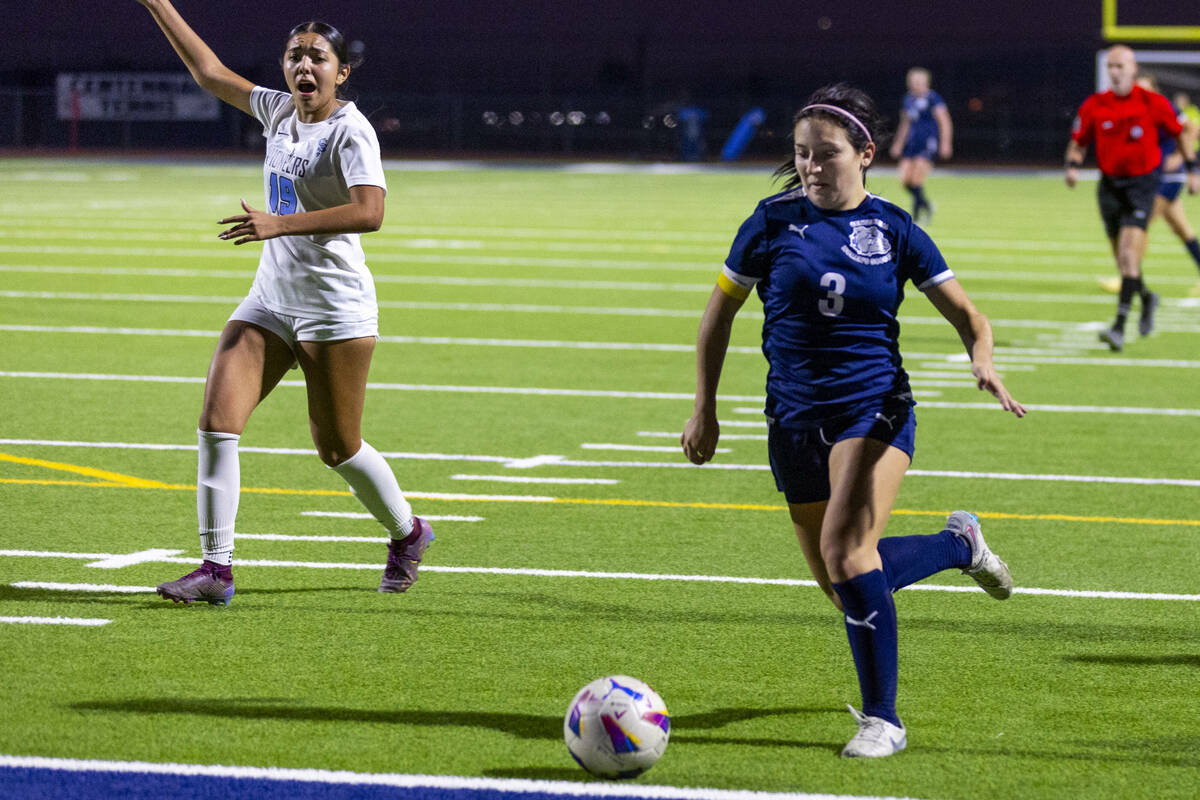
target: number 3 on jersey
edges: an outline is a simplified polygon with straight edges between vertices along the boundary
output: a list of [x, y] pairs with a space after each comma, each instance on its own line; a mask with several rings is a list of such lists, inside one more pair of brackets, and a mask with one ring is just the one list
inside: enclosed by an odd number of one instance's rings
[[827, 272], [820, 277], [820, 286], [827, 289], [826, 297], [818, 301], [818, 309], [822, 315], [830, 317], [837, 317], [844, 308], [844, 294], [846, 287], [846, 280], [842, 274], [834, 272]]
[[293, 180], [271, 172], [269, 182], [269, 209], [272, 214], [283, 215], [295, 213], [297, 209], [297, 201]]

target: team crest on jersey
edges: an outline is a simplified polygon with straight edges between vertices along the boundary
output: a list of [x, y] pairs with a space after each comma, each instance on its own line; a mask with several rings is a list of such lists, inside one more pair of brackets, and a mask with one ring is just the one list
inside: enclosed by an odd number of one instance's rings
[[875, 265], [891, 262], [892, 245], [885, 232], [889, 228], [882, 219], [851, 220], [851, 230], [848, 241], [848, 245], [841, 248], [844, 254], [859, 263]]
[[325, 138], [319, 140], [316, 152], [316, 156], [319, 157], [325, 150], [329, 141]]

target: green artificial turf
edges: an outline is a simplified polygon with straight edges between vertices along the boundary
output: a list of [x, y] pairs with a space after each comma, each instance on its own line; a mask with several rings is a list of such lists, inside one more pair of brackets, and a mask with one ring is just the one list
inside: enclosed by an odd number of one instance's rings
[[[1165, 225], [1152, 227], [1146, 279], [1164, 298], [1158, 333], [1111, 355], [1095, 338], [1116, 303], [1096, 282], [1113, 274], [1089, 183], [1070, 193], [1057, 178], [935, 174], [928, 187], [939, 211], [929, 231], [996, 332], [999, 365], [1014, 396], [1035, 408], [1025, 420], [968, 404], [990, 401], [973, 387], [955, 332], [915, 290], [901, 309], [902, 345], [920, 404], [915, 470], [972, 475], [910, 474], [902, 488], [888, 534], [935, 533], [955, 507], [979, 512], [990, 545], [1011, 565], [1018, 588], [1149, 594], [1151, 598], [1020, 593], [1000, 604], [980, 593], [904, 590], [896, 598], [901, 634], [900, 712], [908, 729], [908, 751], [874, 763], [839, 760], [859, 697], [841, 620], [818, 589], [804, 585], [645, 579], [654, 575], [805, 579], [809, 576], [766, 465], [760, 398], [765, 374], [754, 298], [737, 321], [722, 383], [721, 415], [728, 451], [706, 468], [687, 468], [676, 444], [692, 403], [695, 327], [735, 229], [771, 187], [769, 170], [670, 174], [523, 169], [391, 170], [384, 229], [363, 239], [383, 310], [363, 428], [423, 515], [483, 518], [439, 521], [420, 582], [405, 596], [375, 593], [385, 549], [381, 542], [241, 539], [235, 559], [294, 565], [235, 565], [237, 595], [229, 608], [175, 606], [150, 594], [20, 587], [21, 581], [151, 587], [190, 569], [157, 556], [113, 569], [90, 566], [102, 557], [158, 549], [195, 559], [195, 422], [216, 333], [250, 284], [259, 248], [218, 242], [216, 220], [262, 192], [259, 166], [8, 159], [0, 225], [0, 616], [100, 618], [104, 627], [0, 624], [0, 754], [588, 781], [561, 743], [561, 718], [578, 687], [603, 674], [635, 674], [661, 693], [672, 714], [671, 746], [640, 783], [919, 798], [1195, 797], [1200, 776], [1195, 716], [1200, 677], [1197, 349], [1200, 306], [1187, 298], [1199, 275]], [[385, 534], [373, 520], [303, 514], [362, 511], [341, 480], [312, 455], [302, 388], [283, 384], [256, 412], [242, 439], [239, 534], [375, 538]], [[615, 480], [603, 484], [506, 483], [494, 477]], [[870, 189], [901, 200], [894, 177], [878, 175]], [[967, 577], [944, 572], [930, 586], [970, 587]], [[437, 571], [446, 567], [517, 569], [517, 573]], [[1154, 484], [1099, 482], [1103, 477], [1177, 481]]]

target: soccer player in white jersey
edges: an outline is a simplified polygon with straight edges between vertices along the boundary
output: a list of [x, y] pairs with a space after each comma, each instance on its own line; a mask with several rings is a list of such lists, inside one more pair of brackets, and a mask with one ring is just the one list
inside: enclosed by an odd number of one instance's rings
[[242, 201], [242, 212], [218, 221], [227, 227], [218, 237], [238, 245], [262, 240], [263, 250], [251, 291], [225, 324], [210, 366], [198, 428], [199, 445], [197, 499], [203, 565], [192, 573], [158, 586], [158, 594], [173, 601], [227, 604], [235, 591], [231, 567], [240, 482], [238, 440], [252, 412], [290, 369], [299, 366], [305, 375], [311, 434], [321, 460], [345, 479], [354, 494], [390, 534], [389, 553], [379, 592], [404, 592], [416, 581], [418, 565], [434, 534], [427, 522], [414, 516], [387, 462], [361, 435], [360, 428], [369, 366], [378, 333], [375, 290], [358, 234], [378, 230], [383, 220], [386, 186], [377, 138], [367, 119], [337, 92], [352, 71], [345, 40], [334, 27], [316, 21], [298, 25], [288, 34], [281, 61], [288, 93], [257, 86], [226, 67], [167, 0], [137, 0], [148, 9], [197, 83], [217, 98], [256, 118], [263, 125], [267, 148], [264, 170], [265, 211]]
[[865, 191], [865, 172], [875, 158], [881, 121], [872, 100], [861, 91], [841, 84], [817, 90], [794, 118], [794, 158], [776, 172], [788, 179], [785, 191], [763, 200], [741, 227], [701, 320], [697, 348], [697, 383], [694, 411], [680, 439], [685, 456], [696, 465], [712, 460], [718, 442], [717, 389], [734, 317], [754, 288], [764, 304], [763, 351], [769, 364], [766, 406], [769, 462], [812, 574], [843, 616], [863, 700], [863, 713], [851, 709], [860, 728], [841, 753], [849, 757], [886, 757], [906, 747], [906, 732], [896, 711], [898, 647], [894, 591], [945, 569], [959, 567], [993, 597], [1005, 600], [1013, 591], [1010, 570], [984, 543], [977, 517], [964, 511], [952, 512], [940, 534], [880, 538], [915, 448], [914, 401], [899, 353], [897, 312], [909, 280], [955, 328], [966, 349], [978, 387], [996, 396], [1002, 408], [1022, 417], [1026, 411], [1006, 390], [992, 363], [993, 339], [989, 320], [975, 308], [929, 237], [903, 209]]

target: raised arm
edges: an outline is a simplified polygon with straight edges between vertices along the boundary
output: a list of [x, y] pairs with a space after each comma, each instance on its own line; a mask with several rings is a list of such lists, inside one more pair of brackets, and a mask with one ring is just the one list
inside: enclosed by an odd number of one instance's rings
[[700, 322], [697, 345], [697, 383], [693, 415], [686, 424], [681, 440], [684, 455], [693, 463], [702, 465], [713, 458], [719, 437], [716, 403], [717, 389], [729, 342], [733, 319], [746, 298], [735, 298], [718, 286], [713, 290]]
[[199, 86], [221, 100], [249, 115], [253, 115], [250, 103], [250, 94], [254, 84], [226, 67], [209, 47], [189, 26], [168, 0], [137, 0], [148, 9], [174, 49]]
[[987, 391], [997, 398], [1002, 408], [1013, 413], [1019, 418], [1026, 414], [1026, 409], [1009, 394], [996, 371], [993, 362], [993, 338], [991, 326], [986, 316], [976, 309], [956, 279], [951, 279], [926, 290], [926, 294], [934, 306], [952, 325], [958, 333], [971, 360], [971, 370], [977, 381], [978, 389]]

